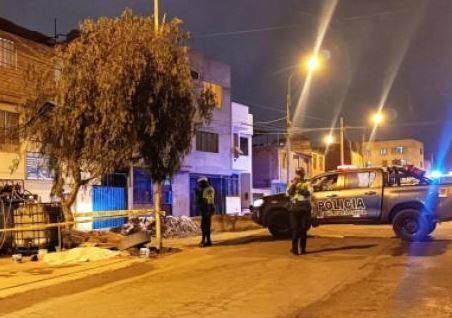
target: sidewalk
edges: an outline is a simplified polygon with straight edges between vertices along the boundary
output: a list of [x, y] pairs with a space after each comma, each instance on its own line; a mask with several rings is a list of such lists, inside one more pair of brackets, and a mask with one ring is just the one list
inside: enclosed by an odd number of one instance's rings
[[[131, 257], [119, 256], [106, 260], [92, 262], [88, 262], [70, 266], [52, 267], [41, 261], [31, 262], [29, 257], [24, 257], [23, 263], [16, 263], [12, 261], [10, 257], [0, 258], [0, 299], [18, 294], [67, 282], [81, 279], [126, 268], [139, 263], [152, 263], [153, 259], [147, 259], [136, 257]], [[199, 235], [190, 237], [170, 239], [163, 240], [163, 247], [168, 248], [184, 250], [193, 248], [197, 248], [200, 239]], [[226, 232], [213, 235], [213, 241], [217, 242], [249, 236], [259, 235], [266, 231], [265, 229], [238, 232]], [[167, 255], [163, 254], [160, 257]]]

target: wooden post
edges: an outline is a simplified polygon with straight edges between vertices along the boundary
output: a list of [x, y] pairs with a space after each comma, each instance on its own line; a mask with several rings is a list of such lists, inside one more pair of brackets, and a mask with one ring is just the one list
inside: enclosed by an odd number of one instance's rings
[[161, 212], [161, 182], [156, 182], [155, 186], [154, 199], [155, 222], [156, 232], [156, 248], [158, 253], [159, 253], [162, 247], [161, 232], [161, 220], [160, 216]]

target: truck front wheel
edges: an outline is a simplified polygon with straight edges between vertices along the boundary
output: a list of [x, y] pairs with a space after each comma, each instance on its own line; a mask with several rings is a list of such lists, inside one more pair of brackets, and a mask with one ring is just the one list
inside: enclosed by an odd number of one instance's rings
[[393, 227], [394, 231], [398, 237], [405, 241], [418, 241], [424, 239], [429, 234], [431, 230], [431, 226], [426, 217], [422, 216], [421, 212], [415, 209], [405, 209], [398, 212], [395, 216], [393, 220]]
[[270, 232], [274, 238], [289, 238], [291, 234], [290, 226], [290, 222], [289, 215], [288, 211], [282, 210], [278, 210], [273, 212], [272, 213], [270, 217], [269, 216], [268, 228]]

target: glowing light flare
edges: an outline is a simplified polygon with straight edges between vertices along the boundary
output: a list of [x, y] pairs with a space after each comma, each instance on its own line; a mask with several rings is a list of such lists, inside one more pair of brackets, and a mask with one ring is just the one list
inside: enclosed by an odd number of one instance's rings
[[308, 70], [312, 72], [315, 71], [319, 68], [321, 64], [320, 60], [317, 56], [313, 55], [314, 56], [310, 56], [306, 61], [306, 66]]
[[[321, 15], [320, 20], [318, 31], [313, 50], [312, 56], [317, 57], [319, 56], [319, 53], [323, 43], [325, 36], [338, 3], [338, 0], [329, 0], [324, 2], [324, 4]], [[313, 74], [314, 69], [308, 67], [308, 73], [305, 80], [301, 94], [300, 94], [294, 115], [294, 122], [300, 122], [301, 126], [303, 126], [302, 120], [303, 120], [306, 111], [307, 103], [309, 99], [309, 94], [311, 87]], [[313, 60], [312, 64], [317, 64]]]
[[332, 135], [328, 135], [324, 137], [324, 142], [326, 145], [330, 145], [334, 143], [334, 141], [335, 141], [333, 136]]
[[384, 117], [384, 114], [382, 112], [378, 112], [376, 113], [371, 116], [371, 120], [375, 125], [379, 125], [383, 123], [385, 115]]

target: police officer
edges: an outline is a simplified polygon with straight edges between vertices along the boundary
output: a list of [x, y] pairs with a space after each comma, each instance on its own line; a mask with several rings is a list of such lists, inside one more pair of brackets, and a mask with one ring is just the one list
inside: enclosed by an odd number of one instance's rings
[[290, 220], [292, 232], [292, 247], [291, 251], [294, 255], [305, 254], [306, 252], [307, 236], [307, 232], [310, 226], [311, 218], [310, 188], [305, 178], [305, 170], [299, 167], [296, 171], [296, 177], [288, 184], [287, 194], [290, 198]]
[[208, 179], [205, 177], [200, 177], [197, 181], [198, 185], [197, 194], [197, 198], [198, 208], [200, 212], [201, 216], [201, 221], [202, 239], [200, 243], [200, 247], [212, 246], [211, 237], [211, 218], [215, 211], [215, 192], [214, 188], [210, 185]]

